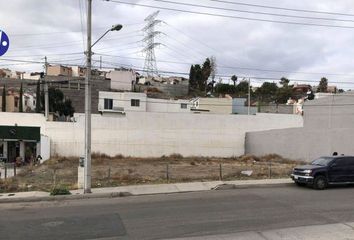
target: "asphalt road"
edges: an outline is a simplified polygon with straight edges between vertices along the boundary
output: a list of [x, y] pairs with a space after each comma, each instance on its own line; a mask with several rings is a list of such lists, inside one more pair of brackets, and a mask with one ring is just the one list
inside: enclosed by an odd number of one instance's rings
[[8, 240], [17, 239], [50, 240], [62, 239], [168, 239], [198, 236], [202, 239], [208, 236], [234, 234], [251, 231], [258, 232], [267, 230], [312, 225], [318, 225], [348, 222], [354, 222], [354, 187], [342, 187], [319, 191], [294, 186], [283, 187], [239, 189], [189, 193], [129, 197], [109, 199], [93, 199], [52, 202], [0, 204], [0, 239]]

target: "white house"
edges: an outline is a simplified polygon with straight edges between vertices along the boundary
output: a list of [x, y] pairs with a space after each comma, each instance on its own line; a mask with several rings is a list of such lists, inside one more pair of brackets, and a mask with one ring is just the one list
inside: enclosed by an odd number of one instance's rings
[[123, 69], [116, 69], [113, 71], [111, 71], [106, 74], [106, 78], [112, 79], [111, 80], [111, 84], [110, 88], [113, 90], [131, 91], [132, 89], [132, 82], [136, 81], [136, 73], [134, 70], [130, 69], [126, 69], [122, 68]]
[[190, 112], [192, 105], [190, 101], [188, 100], [177, 99], [179, 100], [162, 99], [148, 98], [146, 93], [125, 92], [109, 92], [99, 91], [99, 97], [98, 110], [102, 113], [123, 113], [131, 111], [150, 112], [177, 112], [181, 113], [186, 112]]
[[100, 91], [99, 94], [98, 110], [103, 113], [108, 112], [124, 113], [127, 111], [146, 111], [146, 101], [147, 97], [145, 93], [125, 92], [110, 92]]
[[37, 72], [32, 72], [34, 73], [23, 73], [22, 78], [23, 76], [23, 79], [38, 80], [41, 78], [41, 73]]
[[189, 113], [192, 106], [192, 105], [189, 100], [180, 99], [176, 100], [171, 99], [163, 99], [147, 98], [147, 112], [180, 112], [178, 113], [185, 112]]

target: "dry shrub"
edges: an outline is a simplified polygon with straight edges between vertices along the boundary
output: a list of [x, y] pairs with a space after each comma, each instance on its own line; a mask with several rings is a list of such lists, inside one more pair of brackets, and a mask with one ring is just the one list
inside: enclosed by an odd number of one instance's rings
[[15, 192], [19, 190], [19, 187], [17, 182], [16, 179], [12, 178], [8, 178], [10, 179], [6, 179], [0, 180], [0, 193]]
[[98, 159], [100, 158], [111, 159], [112, 157], [104, 153], [97, 152], [93, 152], [91, 155], [92, 158], [96, 158]]
[[237, 157], [237, 161], [238, 161], [246, 163], [253, 163], [255, 160], [256, 162], [261, 160], [257, 157], [253, 155], [247, 154], [245, 155], [243, 155], [238, 158]]
[[169, 158], [176, 159], [183, 159], [183, 156], [180, 154], [174, 153], [170, 155], [169, 154]]
[[115, 159], [124, 159], [125, 158], [122, 154], [118, 154], [113, 157]]
[[162, 93], [162, 91], [161, 91], [157, 88], [153, 87], [149, 87], [148, 89], [147, 87], [147, 92], [150, 93]]

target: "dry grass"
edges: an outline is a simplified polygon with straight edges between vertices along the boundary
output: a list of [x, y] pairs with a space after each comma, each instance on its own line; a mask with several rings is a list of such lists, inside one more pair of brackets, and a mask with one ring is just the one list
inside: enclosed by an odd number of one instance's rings
[[[248, 179], [256, 179], [269, 178], [271, 162], [271, 174], [273, 178], [288, 177], [292, 168], [296, 165], [303, 164], [303, 162], [285, 159], [278, 155], [273, 154], [260, 157], [250, 155], [228, 158], [204, 157], [184, 157], [179, 154], [173, 154], [169, 156], [163, 156], [159, 158], [144, 158], [124, 157], [120, 155], [113, 157], [98, 153], [92, 154], [92, 187], [105, 187], [135, 184], [154, 183], [167, 183], [167, 177], [166, 170], [169, 169], [169, 182], [206, 181], [219, 179], [220, 165], [222, 166], [222, 174], [224, 180]], [[68, 157], [55, 157], [36, 167], [30, 166], [22, 168], [21, 173], [15, 178], [0, 181], [0, 192], [28, 191], [39, 190], [48, 191], [56, 185], [60, 185], [72, 189], [77, 188], [77, 176], [78, 158]], [[240, 172], [251, 169], [253, 172], [251, 176], [246, 176]]]

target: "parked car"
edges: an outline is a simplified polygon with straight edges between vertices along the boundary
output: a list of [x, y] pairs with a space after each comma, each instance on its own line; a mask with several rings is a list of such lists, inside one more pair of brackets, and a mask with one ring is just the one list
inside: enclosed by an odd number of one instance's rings
[[325, 189], [328, 185], [343, 184], [354, 184], [354, 156], [332, 156], [328, 157], [321, 157], [313, 161], [311, 164], [307, 165], [298, 166], [294, 168], [291, 177], [297, 185], [302, 186], [309, 185], [316, 189], [320, 190]]

